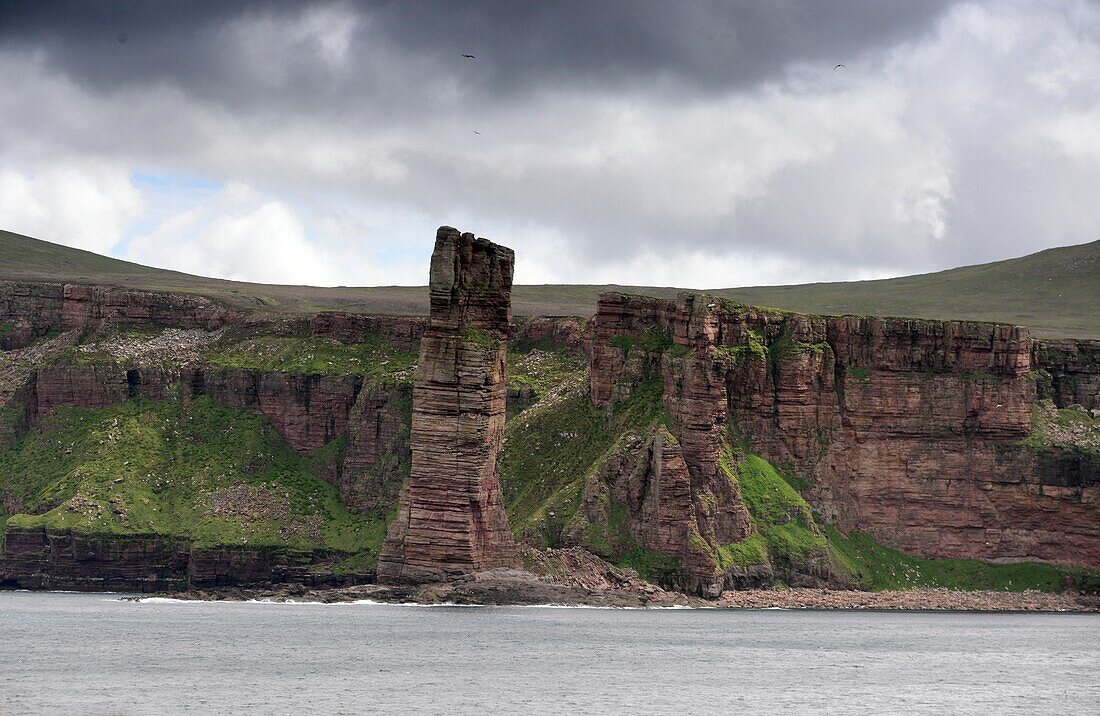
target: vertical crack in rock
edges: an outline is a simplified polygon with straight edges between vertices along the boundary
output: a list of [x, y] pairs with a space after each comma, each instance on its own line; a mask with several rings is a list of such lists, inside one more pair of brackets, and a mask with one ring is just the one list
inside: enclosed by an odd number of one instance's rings
[[503, 441], [505, 417], [505, 353], [511, 316], [510, 300], [514, 255], [510, 249], [446, 226], [438, 230], [430, 270], [430, 326], [422, 338], [419, 364], [414, 388], [411, 437], [412, 467], [379, 559], [378, 577], [383, 583], [435, 581], [480, 570], [513, 565], [516, 550], [507, 522], [497, 471], [497, 456]]

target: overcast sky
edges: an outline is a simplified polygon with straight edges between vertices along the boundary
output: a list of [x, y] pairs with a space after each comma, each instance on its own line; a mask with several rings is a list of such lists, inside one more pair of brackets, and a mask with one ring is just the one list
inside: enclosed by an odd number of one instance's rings
[[1100, 3], [1089, 0], [958, 3], [902, 0], [667, 2], [315, 2], [0, 2], [0, 228], [156, 266], [241, 280], [326, 285], [424, 284], [435, 228], [446, 223], [514, 247], [519, 283], [624, 283], [708, 288], [902, 275], [1000, 259], [1100, 238]]

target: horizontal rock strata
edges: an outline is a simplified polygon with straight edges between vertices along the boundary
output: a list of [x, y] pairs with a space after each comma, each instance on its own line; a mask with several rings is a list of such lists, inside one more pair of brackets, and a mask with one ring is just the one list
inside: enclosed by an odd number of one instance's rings
[[0, 349], [7, 350], [21, 347], [54, 331], [85, 331], [97, 328], [107, 322], [137, 325], [165, 325], [212, 330], [242, 320], [242, 314], [206, 298], [189, 295], [130, 290], [112, 287], [80, 284], [12, 282], [0, 280], [0, 323], [9, 327], [4, 336], [0, 337]]
[[[772, 463], [786, 466], [812, 483], [806, 495], [827, 521], [846, 531], [859, 529], [892, 546], [928, 556], [1018, 561], [1037, 560], [1100, 567], [1100, 483], [1095, 454], [1025, 446], [1036, 401], [1036, 354], [1058, 376], [1074, 376], [1075, 386], [1063, 399], [1088, 400], [1092, 346], [1038, 348], [1025, 328], [981, 323], [857, 317], [824, 318], [753, 309], [697, 294], [683, 294], [675, 301], [605, 293], [592, 326], [591, 393], [596, 405], [607, 405], [630, 394], [638, 380], [623, 345], [651, 335], [669, 341], [662, 359], [664, 402], [673, 415], [689, 465], [706, 455], [706, 428], [725, 412], [733, 430]], [[685, 382], [692, 375], [710, 377]]]
[[38, 528], [7, 529], [0, 569], [0, 587], [88, 591], [131, 591], [147, 593], [160, 591], [233, 586], [250, 587], [282, 583], [306, 584], [321, 587], [343, 586], [373, 581], [373, 571], [337, 574], [323, 568], [348, 556], [321, 550], [305, 551], [274, 547], [233, 546], [198, 548], [183, 540], [174, 540], [154, 535], [107, 536]]
[[1044, 340], [1037, 343], [1034, 359], [1036, 365], [1041, 371], [1040, 386], [1046, 389], [1044, 397], [1050, 397], [1060, 409], [1076, 404], [1087, 410], [1100, 410], [1100, 340]]
[[505, 414], [505, 346], [511, 317], [510, 296], [514, 257], [511, 250], [443, 226], [437, 235], [430, 276], [431, 323], [423, 338], [413, 394], [411, 441], [412, 470], [400, 497], [398, 514], [389, 531], [378, 565], [379, 580], [389, 582], [423, 582], [511, 564], [514, 560], [514, 547], [504, 511], [496, 464], [503, 437]]

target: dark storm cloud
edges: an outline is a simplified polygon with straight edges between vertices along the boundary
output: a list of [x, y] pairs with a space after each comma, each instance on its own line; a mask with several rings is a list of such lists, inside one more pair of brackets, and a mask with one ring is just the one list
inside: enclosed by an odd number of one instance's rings
[[[743, 87], [780, 74], [791, 61], [848, 62], [866, 47], [889, 43], [922, 32], [947, 4], [939, 0], [916, 2], [849, 0], [842, 2], [577, 2], [401, 2], [335, 3], [361, 17], [350, 46], [353, 62], [338, 70], [323, 66], [314, 53], [300, 52], [283, 59], [291, 69], [278, 85], [253, 84], [242, 72], [237, 41], [226, 29], [233, 22], [283, 18], [301, 14], [307, 5], [288, 2], [0, 2], [0, 43], [44, 49], [66, 73], [105, 91], [129, 84], [168, 83], [231, 106], [251, 101], [291, 102], [327, 94], [367, 92], [378, 85], [378, 70], [401, 76], [455, 75], [467, 89], [483, 96], [510, 95], [550, 86], [600, 87], [667, 81], [686, 91], [704, 92]], [[370, 67], [380, 43], [388, 49], [385, 67]], [[477, 60], [462, 59], [462, 53], [476, 54]]]
[[594, 2], [574, 1], [559, 3], [483, 3], [463, 8], [454, 3], [440, 2], [429, 5], [394, 3], [380, 7], [375, 15], [391, 36], [405, 38], [419, 49], [442, 53], [448, 60], [455, 51], [469, 50], [488, 62], [493, 85], [508, 88], [540, 82], [568, 83], [649, 80], [664, 73], [696, 87], [725, 89], [745, 85], [778, 74], [787, 62], [810, 58], [841, 61], [869, 44], [884, 42], [924, 28], [946, 3], [887, 3], [864, 0], [825, 3], [763, 2]]
[[[1094, 239], [1100, 208], [1088, 193], [1100, 178], [1100, 10], [1081, 0], [1035, 3], [980, 0], [952, 3], [872, 0], [743, 2], [198, 2], [0, 2], [0, 217], [27, 232], [200, 273], [236, 267], [254, 278], [294, 281], [311, 260], [310, 281], [365, 282], [352, 270], [398, 244], [430, 250], [431, 225], [454, 223], [506, 241], [529, 256], [540, 280], [714, 285], [852, 277], [936, 269]], [[195, 177], [226, 189], [213, 198], [165, 201], [160, 215], [149, 216], [157, 197], [133, 176]], [[325, 231], [360, 252], [354, 260], [315, 257]], [[137, 216], [153, 232], [122, 241]], [[371, 280], [389, 283], [387, 258]], [[261, 273], [277, 256], [285, 259], [277, 273]]]

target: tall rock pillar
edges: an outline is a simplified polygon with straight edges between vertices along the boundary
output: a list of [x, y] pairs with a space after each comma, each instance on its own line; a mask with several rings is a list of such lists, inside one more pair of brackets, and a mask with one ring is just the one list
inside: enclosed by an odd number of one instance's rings
[[513, 565], [516, 550], [507, 522], [496, 466], [505, 424], [505, 349], [511, 314], [510, 298], [514, 259], [513, 250], [446, 226], [438, 230], [430, 270], [430, 326], [423, 337], [414, 388], [411, 434], [412, 467], [379, 559], [378, 576], [380, 583], [410, 583], [435, 581], [480, 570]]

